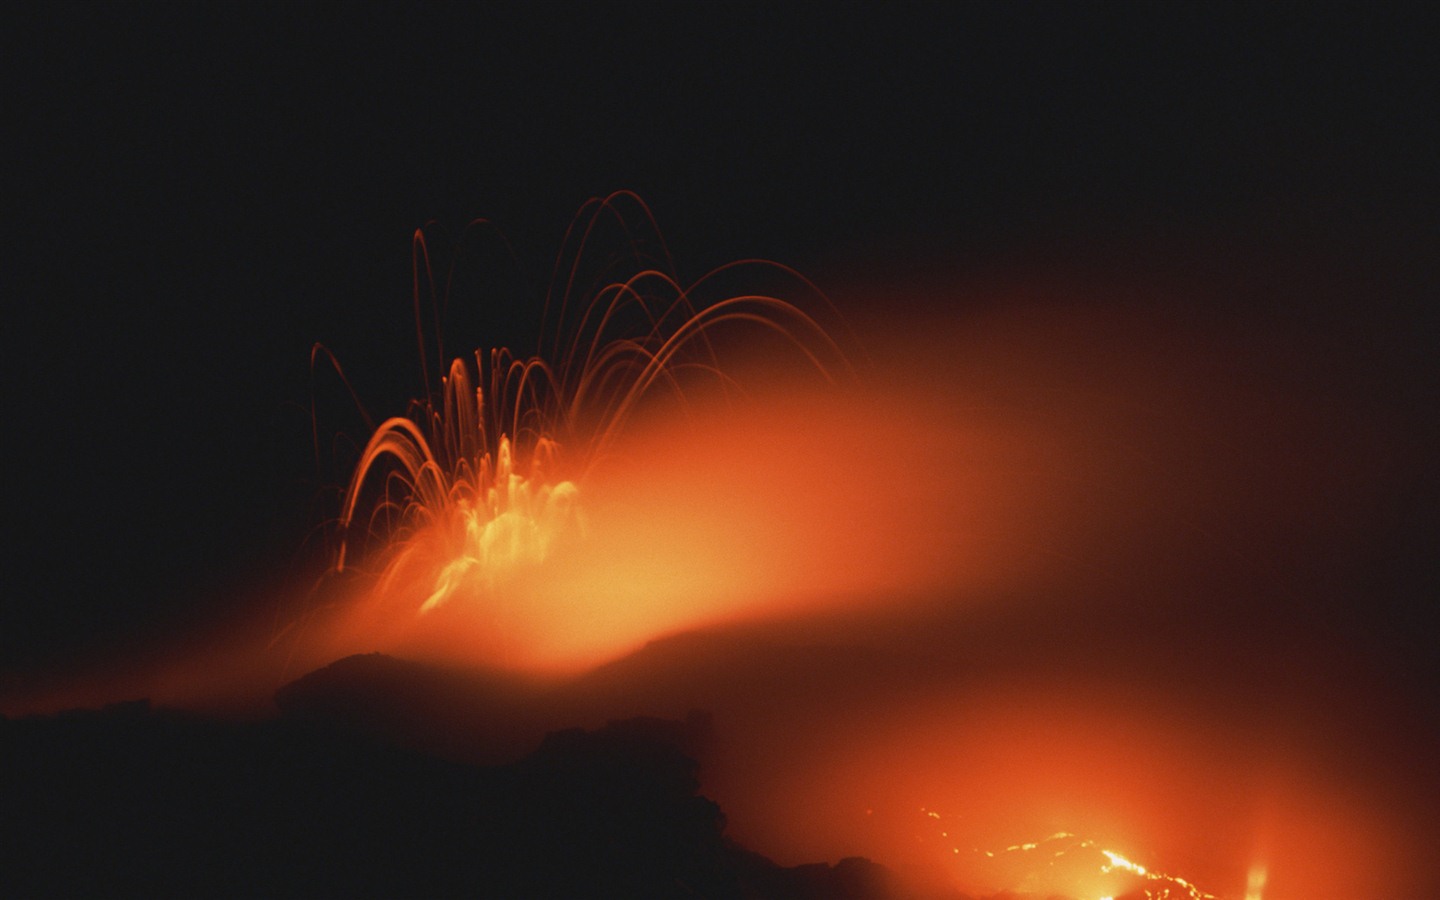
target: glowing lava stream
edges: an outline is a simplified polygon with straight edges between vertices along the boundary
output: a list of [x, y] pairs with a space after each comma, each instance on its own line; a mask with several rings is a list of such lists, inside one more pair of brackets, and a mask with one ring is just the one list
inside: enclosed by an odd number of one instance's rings
[[951, 830], [958, 827], [937, 811], [921, 808], [921, 812], [937, 833], [930, 840], [949, 848], [958, 865], [963, 880], [982, 880], [998, 889], [1038, 896], [1061, 894], [1087, 900], [1110, 900], [1121, 895], [1131, 896], [1142, 889], [1149, 900], [1218, 900], [1217, 896], [1202, 889], [1181, 877], [1151, 870], [1112, 850], [1101, 847], [1095, 840], [1082, 838], [1070, 832], [1058, 832], [1038, 841], [1010, 845], [999, 851], [955, 845]]

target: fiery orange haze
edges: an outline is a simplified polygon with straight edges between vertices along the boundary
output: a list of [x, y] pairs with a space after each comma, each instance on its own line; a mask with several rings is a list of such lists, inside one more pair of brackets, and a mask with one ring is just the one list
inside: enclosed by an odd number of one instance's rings
[[[1321, 363], [1273, 322], [1222, 316], [1181, 325], [1143, 307], [1057, 294], [1033, 285], [966, 315], [933, 311], [925, 322], [857, 321], [868, 356], [854, 385], [811, 389], [750, 365], [748, 400], [636, 424], [581, 487], [587, 539], [508, 585], [506, 599], [484, 607], [356, 613], [325, 655], [364, 649], [552, 673], [579, 672], [686, 629], [728, 629], [759, 636], [723, 664], [729, 671], [670, 689], [658, 686], [588, 715], [715, 709], [720, 737], [705, 784], [726, 809], [736, 836], [790, 863], [862, 853], [943, 882], [984, 890], [1024, 887], [1096, 900], [1140, 882], [1093, 870], [1068, 873], [1037, 861], [998, 869], [985, 854], [1064, 831], [1225, 898], [1355, 898], [1380, 883], [1401, 887], [1424, 874], [1402, 778], [1371, 769], [1406, 762], [1365, 744], [1387, 745], [1403, 710], [1385, 705], [1383, 677], [1313, 617], [1356, 563], [1351, 543], [1385, 502], [1384, 461], [1400, 451], [1383, 417], [1365, 418], [1349, 398], [1304, 380]], [[922, 808], [955, 823], [942, 837]]]
[[[1425, 863], [1402, 773], [1413, 760], [1395, 730], [1405, 711], [1387, 703], [1385, 676], [1313, 618], [1356, 563], [1352, 547], [1391, 488], [1383, 461], [1405, 453], [1381, 414], [1366, 414], [1356, 398], [1306, 379], [1325, 368], [1319, 353], [1257, 313], [1179, 322], [1144, 304], [1093, 300], [1097, 293], [1014, 283], [998, 287], [913, 288], [889, 306], [928, 311], [911, 319], [851, 317], [864, 349], [853, 383], [836, 387], [744, 362], [747, 399], [634, 421], [578, 483], [583, 534], [543, 560], [504, 574], [481, 603], [446, 602], [426, 611], [369, 597], [320, 614], [286, 633], [259, 668], [235, 663], [238, 681], [275, 679], [353, 652], [372, 651], [563, 678], [617, 659], [655, 639], [695, 629], [752, 636], [721, 674], [654, 684], [585, 714], [682, 713], [692, 704], [714, 709], [719, 741], [702, 775], [740, 839], [786, 863], [859, 854], [978, 891], [1028, 886], [1097, 900], [1116, 885], [1095, 872], [1060, 884], [1035, 865], [1018, 874], [988, 867], [984, 853], [1066, 832], [1229, 899], [1353, 898], [1422, 882]], [[211, 656], [200, 669], [186, 661], [144, 687], [159, 701], [199, 703], [224, 659]], [[841, 290], [841, 307], [883, 309], [885, 287]]]

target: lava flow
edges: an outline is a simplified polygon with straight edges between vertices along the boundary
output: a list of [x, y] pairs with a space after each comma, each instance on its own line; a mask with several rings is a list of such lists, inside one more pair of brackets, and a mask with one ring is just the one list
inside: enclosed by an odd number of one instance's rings
[[1096, 841], [1061, 831], [1039, 840], [1010, 845], [1000, 850], [957, 846], [960, 836], [952, 830], [965, 827], [935, 811], [922, 808], [920, 812], [931, 824], [930, 833], [920, 838], [948, 850], [956, 859], [956, 869], [962, 879], [975, 883], [989, 884], [1020, 893], [1046, 896], [1065, 895], [1110, 900], [1120, 896], [1143, 897], [1147, 900], [1217, 900], [1216, 896], [1177, 876], [1151, 870], [1114, 851], [1101, 847]]

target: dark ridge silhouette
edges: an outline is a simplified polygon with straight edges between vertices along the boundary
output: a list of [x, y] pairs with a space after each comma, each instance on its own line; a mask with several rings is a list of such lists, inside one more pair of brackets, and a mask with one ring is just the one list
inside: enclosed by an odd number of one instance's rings
[[508, 763], [535, 749], [546, 733], [578, 724], [595, 726], [609, 720], [648, 716], [683, 716], [695, 708], [718, 712], [729, 723], [757, 708], [804, 708], [818, 694], [863, 698], [884, 684], [897, 663], [894, 658], [855, 647], [770, 639], [742, 630], [682, 633], [651, 642], [633, 654], [574, 679], [542, 685], [501, 673], [457, 669], [375, 653], [351, 655], [310, 673], [278, 690], [274, 701], [284, 717], [344, 729], [454, 761], [484, 764]]
[[537, 710], [538, 688], [514, 676], [477, 670], [458, 670], [372, 653], [345, 657], [278, 689], [274, 701], [285, 718], [320, 723], [379, 738], [446, 759], [485, 764], [509, 762], [536, 748], [543, 734], [563, 724], [547, 720]]
[[737, 699], [797, 697], [813, 696], [816, 691], [851, 697], [866, 696], [874, 687], [876, 678], [896, 668], [895, 656], [852, 642], [828, 642], [809, 635], [789, 637], [743, 627], [720, 628], [675, 634], [655, 640], [631, 654], [600, 667], [565, 687], [564, 696], [556, 701], [573, 705], [577, 709], [623, 707], [627, 702], [638, 709], [686, 703], [711, 708], [733, 703]]
[[901, 884], [890, 870], [862, 857], [848, 857], [840, 860], [833, 866], [821, 863], [784, 868], [757, 854], [743, 854], [740, 860], [748, 896], [804, 898], [808, 900], [859, 900], [877, 897], [909, 897], [932, 896], [938, 900], [942, 896], [952, 900], [973, 900], [964, 895], [955, 893], [921, 895]]
[[[266, 722], [229, 725], [134, 702], [98, 710], [0, 721], [7, 762], [0, 773], [7, 838], [0, 863], [0, 896], [370, 896], [872, 898], [905, 896], [887, 869], [863, 859], [785, 868], [726, 839], [724, 813], [698, 791], [694, 753], [709, 737], [709, 718], [699, 712], [683, 722], [646, 718], [614, 722], [594, 731], [571, 729], [552, 733], [530, 754], [510, 765], [485, 767], [452, 762], [316, 718], [289, 716]], [[296, 691], [281, 705], [295, 710]]]

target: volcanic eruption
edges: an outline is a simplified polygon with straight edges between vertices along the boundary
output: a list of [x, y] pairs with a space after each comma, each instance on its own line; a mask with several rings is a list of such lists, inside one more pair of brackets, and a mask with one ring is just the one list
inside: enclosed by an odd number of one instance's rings
[[[395, 414], [373, 420], [353, 445], [327, 436], [323, 401], [310, 410], [318, 456], [338, 466], [320, 574], [257, 640], [182, 650], [155, 675], [88, 683], [84, 703], [147, 696], [164, 708], [207, 709], [233, 685], [276, 700], [282, 724], [237, 738], [126, 705], [110, 719], [61, 721], [53, 732], [119, 729], [126, 759], [160, 759], [159, 796], [187, 777], [185, 740], [204, 747], [256, 817], [321, 802], [327, 827], [385, 846], [413, 841], [401, 865], [375, 869], [394, 886], [580, 890], [585, 880], [663, 894], [680, 882], [700, 895], [1022, 896], [1106, 900], [1304, 900], [1355, 896], [1378, 878], [1403, 887], [1425, 881], [1414, 856], [1427, 769], [1387, 675], [1314, 616], [1356, 576], [1355, 535], [1404, 484], [1403, 445], [1385, 422], [1345, 418], [1361, 403], [1338, 387], [1319, 404], [1303, 392], [1336, 358], [1242, 318], [1178, 323], [1133, 299], [1174, 285], [1048, 283], [1034, 275], [988, 285], [908, 286], [934, 295], [914, 322], [876, 313], [898, 279], [844, 283], [834, 304], [801, 275], [772, 262], [736, 262], [683, 287], [648, 210], [634, 194], [591, 200], [571, 224], [551, 277], [535, 352], [446, 353], [445, 310], [476, 301], [436, 278], [425, 231], [413, 238], [415, 340], [424, 391]], [[558, 833], [590, 855], [574, 881], [545, 881]], [[304, 789], [262, 804], [251, 756]], [[465, 862], [457, 882], [425, 881], [426, 852]], [[311, 376], [350, 388], [337, 356], [317, 345]], [[29, 765], [52, 758], [49, 725], [21, 733]], [[283, 881], [357, 887], [283, 862], [268, 856]], [[305, 791], [319, 790], [361, 799], [338, 813]], [[323, 840], [285, 830], [287, 840], [344, 858]], [[617, 836], [593, 824], [624, 809]], [[424, 825], [405, 839], [398, 808]]]
[[[834, 316], [821, 295], [795, 272], [757, 261], [732, 264], [685, 288], [675, 279], [649, 210], [634, 194], [620, 193], [588, 203], [572, 222], [541, 317], [556, 323], [537, 355], [522, 357], [503, 347], [451, 360], [434, 391], [376, 426], [356, 460], [335, 526], [334, 578], [360, 570], [368, 575], [335, 631], [362, 650], [385, 645], [396, 633], [441, 641], [458, 661], [515, 668], [575, 668], [671, 628], [674, 622], [647, 623], [642, 611], [611, 635], [605, 629], [568, 644], [556, 635], [615, 579], [616, 536], [632, 545], [624, 554], [667, 552], [669, 565], [694, 569], [702, 563], [692, 548], [618, 534], [635, 516], [605, 505], [606, 483], [628, 467], [635, 478], [636, 419], [668, 416], [683, 422], [680, 441], [716, 443], [716, 420], [754, 391], [732, 362], [738, 342], [762, 332], [770, 350], [796, 361], [824, 382], [853, 378], [848, 358], [815, 315]], [[443, 360], [443, 341], [425, 333], [422, 295], [436, 293], [425, 235], [417, 231], [414, 242], [416, 320], [421, 372], [428, 377], [430, 348]], [[785, 299], [752, 291], [715, 296], [722, 285], [778, 278], [818, 302], [814, 314]], [[651, 475], [688, 450], [674, 447], [672, 443], [638, 451]], [[601, 609], [591, 623], [626, 621], [626, 611]], [[335, 357], [319, 346], [313, 357], [345, 378]], [[683, 603], [678, 597], [641, 601]]]

